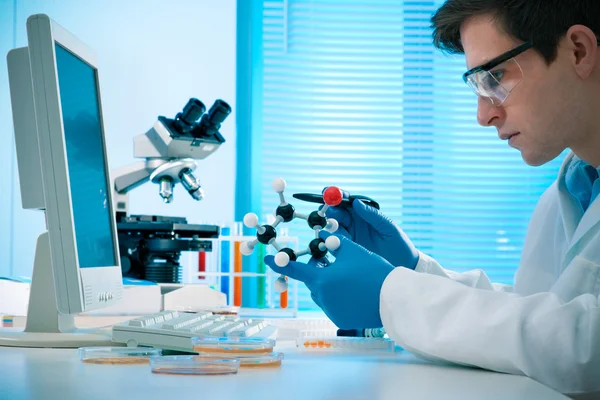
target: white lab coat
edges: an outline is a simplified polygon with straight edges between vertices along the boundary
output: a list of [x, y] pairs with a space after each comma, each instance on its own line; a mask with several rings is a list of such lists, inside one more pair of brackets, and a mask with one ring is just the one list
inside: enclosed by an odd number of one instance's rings
[[457, 273], [443, 269], [435, 260], [421, 253], [415, 271], [398, 267], [386, 278], [381, 291], [380, 311], [383, 324], [389, 336], [405, 349], [423, 357], [515, 374], [524, 374], [563, 393], [573, 394], [600, 391], [600, 197], [593, 202], [583, 216], [577, 201], [568, 194], [565, 184], [565, 172], [573, 154], [566, 157], [557, 180], [541, 197], [531, 219], [514, 287], [492, 283], [481, 270]]

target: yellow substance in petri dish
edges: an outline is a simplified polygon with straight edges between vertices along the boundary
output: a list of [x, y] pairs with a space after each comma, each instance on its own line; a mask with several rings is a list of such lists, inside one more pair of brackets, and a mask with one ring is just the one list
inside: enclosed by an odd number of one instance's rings
[[237, 354], [241, 355], [254, 354], [262, 354], [271, 353], [273, 350], [273, 348], [249, 349], [238, 349], [211, 347], [194, 346], [193, 349], [196, 352], [206, 354], [211, 354], [215, 353], [232, 355], [233, 356]]
[[240, 367], [243, 368], [261, 368], [278, 367], [282, 365], [282, 361], [280, 360], [272, 360], [274, 361], [264, 362], [240, 363]]
[[109, 364], [113, 365], [120, 364], [128, 365], [137, 364], [149, 364], [149, 358], [145, 357], [122, 357], [106, 358], [100, 357], [98, 358], [90, 358], [82, 360], [84, 363], [97, 364]]
[[170, 366], [154, 368], [151, 372], [159, 374], [176, 375], [222, 375], [233, 374], [237, 373], [237, 369], [233, 369], [229, 366], [205, 365], [193, 367], [191, 366], [178, 366], [168, 367]]

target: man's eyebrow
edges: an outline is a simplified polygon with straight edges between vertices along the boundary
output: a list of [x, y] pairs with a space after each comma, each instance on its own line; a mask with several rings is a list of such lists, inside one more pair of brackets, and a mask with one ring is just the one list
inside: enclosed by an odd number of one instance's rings
[[472, 66], [469, 66], [467, 63], [467, 70], [470, 70], [481, 66], [487, 63], [493, 59], [495, 57], [491, 57], [483, 60], [483, 61], [476, 65]]
[[488, 68], [488, 64], [504, 62], [522, 53], [532, 47], [531, 42], [525, 42], [520, 45], [497, 55], [489, 59], [485, 58], [483, 62], [476, 66], [468, 68], [468, 72], [473, 69], [484, 67], [482, 68]]
[[467, 64], [467, 69], [470, 70], [474, 68], [480, 67], [501, 56], [507, 52], [507, 51], [488, 57], [484, 58], [481, 62], [474, 66], [470, 67]]

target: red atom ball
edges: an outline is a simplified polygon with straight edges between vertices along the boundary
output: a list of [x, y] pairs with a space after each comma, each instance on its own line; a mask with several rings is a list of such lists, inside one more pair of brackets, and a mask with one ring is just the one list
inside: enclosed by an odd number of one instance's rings
[[338, 187], [334, 186], [329, 186], [323, 193], [323, 199], [326, 204], [330, 206], [336, 206], [338, 205], [342, 202], [343, 196], [342, 192]]

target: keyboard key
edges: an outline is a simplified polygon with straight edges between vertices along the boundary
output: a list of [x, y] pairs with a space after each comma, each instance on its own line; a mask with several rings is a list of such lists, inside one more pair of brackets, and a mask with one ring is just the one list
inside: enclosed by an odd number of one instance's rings
[[236, 337], [246, 337], [253, 336], [265, 327], [265, 325], [262, 321], [258, 321], [231, 331], [227, 333], [227, 336]]
[[228, 326], [234, 324], [231, 322], [219, 321], [207, 327], [195, 332], [199, 335], [219, 336], [221, 335], [221, 331]]
[[141, 317], [133, 319], [128, 322], [128, 326], [135, 327], [146, 327], [155, 323], [155, 320], [153, 316], [149, 316], [145, 317]]
[[231, 332], [240, 330], [245, 327], [245, 324], [242, 322], [238, 323], [235, 323], [232, 325], [225, 328], [222, 332], [223, 335], [225, 336], [229, 336], [230, 331]]
[[191, 314], [181, 314], [178, 318], [172, 319], [167, 322], [162, 324], [162, 329], [177, 330], [196, 323], [200, 321], [208, 318], [211, 314], [201, 313], [197, 314], [193, 313]]
[[160, 312], [159, 315], [162, 315], [164, 319], [164, 321], [167, 321], [179, 317], [179, 313], [176, 311], [162, 311], [164, 312]]
[[178, 331], [183, 331], [196, 332], [200, 331], [214, 324], [214, 322], [212, 321], [208, 321], [204, 320], [206, 321], [201, 321], [200, 323], [184, 328]]

